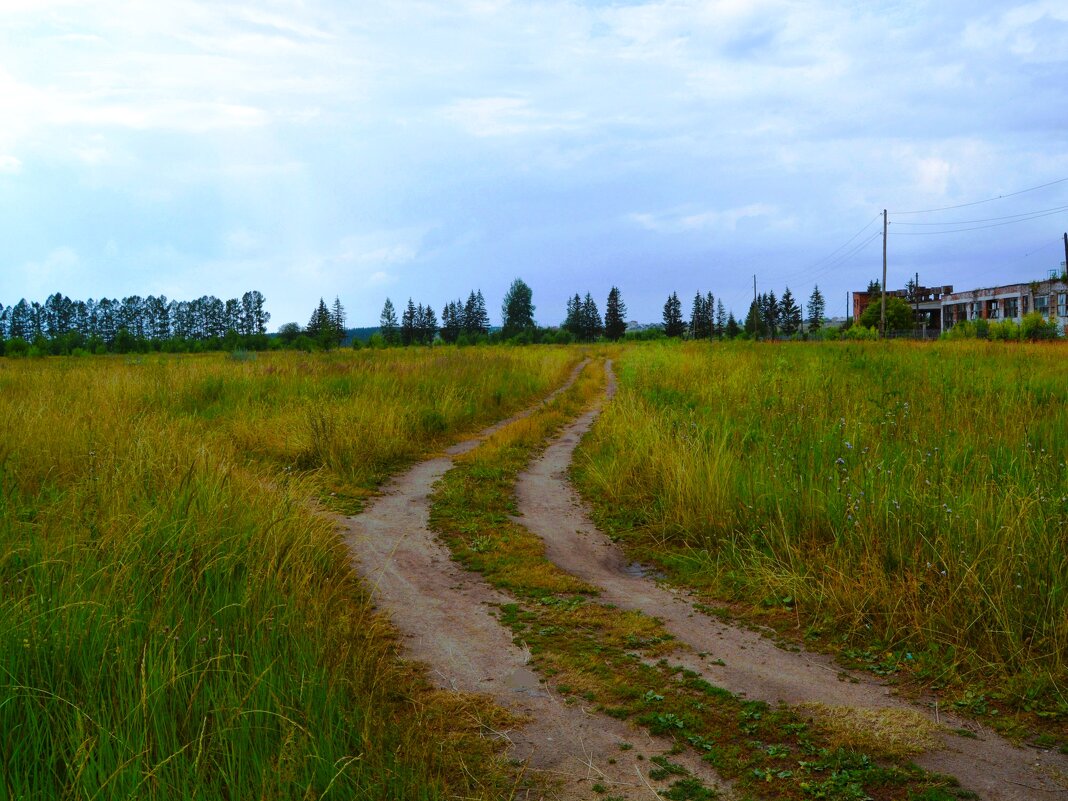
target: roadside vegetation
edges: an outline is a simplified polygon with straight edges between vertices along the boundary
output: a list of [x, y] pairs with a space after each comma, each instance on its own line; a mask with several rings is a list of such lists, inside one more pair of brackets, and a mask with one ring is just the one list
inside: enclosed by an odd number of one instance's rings
[[0, 796], [23, 799], [102, 798], [324, 798], [424, 799], [508, 797], [513, 779], [497, 760], [482, 727], [502, 728], [507, 723], [482, 700], [433, 690], [415, 670], [397, 661], [391, 628], [371, 608], [329, 519], [310, 510], [309, 498], [348, 491], [351, 506], [384, 476], [461, 434], [517, 410], [561, 382], [580, 355], [561, 349], [418, 350], [307, 356], [289, 353], [240, 359], [221, 356], [0, 360], [0, 732]]
[[432, 497], [431, 521], [462, 565], [479, 573], [516, 600], [502, 607], [500, 618], [531, 651], [535, 668], [569, 701], [594, 705], [601, 713], [630, 720], [665, 739], [665, 754], [654, 759], [648, 774], [663, 798], [701, 801], [719, 796], [671, 758], [689, 748], [735, 784], [742, 797], [754, 799], [829, 799], [835, 801], [894, 798], [940, 801], [971, 797], [948, 778], [929, 775], [908, 762], [924, 745], [911, 750], [900, 737], [872, 737], [869, 723], [860, 737], [845, 735], [841, 726], [826, 728], [811, 710], [795, 710], [737, 697], [669, 661], [678, 646], [657, 619], [597, 601], [597, 589], [556, 567], [545, 555], [543, 542], [516, 520], [515, 483], [520, 472], [547, 445], [552, 436], [598, 398], [604, 385], [603, 360], [594, 360], [572, 388], [530, 416], [504, 427], [480, 446], [456, 459], [456, 466], [444, 476]]
[[619, 392], [577, 452], [573, 474], [603, 528], [619, 538], [638, 559], [654, 561], [676, 579], [732, 604], [732, 613], [761, 617], [789, 635], [833, 647], [847, 662], [933, 690], [948, 704], [1018, 737], [1039, 730], [1038, 742], [1064, 746], [1068, 717], [1068, 447], [1068, 365], [1060, 348], [1038, 345], [1006, 349], [978, 341], [939, 345], [858, 343], [845, 347], [798, 344], [653, 344], [623, 350], [617, 364]]

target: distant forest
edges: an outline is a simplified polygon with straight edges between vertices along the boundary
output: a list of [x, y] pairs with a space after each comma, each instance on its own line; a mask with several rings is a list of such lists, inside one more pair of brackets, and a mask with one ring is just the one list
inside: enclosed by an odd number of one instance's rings
[[13, 306], [0, 306], [0, 338], [10, 356], [32, 350], [42, 354], [100, 353], [113, 352], [123, 353], [157, 351], [175, 352], [230, 349], [264, 349], [270, 346], [266, 328], [271, 316], [265, 309], [265, 297], [254, 289], [228, 301], [208, 295], [191, 301], [168, 300], [165, 296], [131, 296], [123, 299], [75, 300], [58, 293], [51, 295], [43, 304], [21, 300]]
[[628, 329], [627, 310], [618, 287], [610, 288], [603, 317], [590, 293], [569, 297], [561, 324], [545, 327], [534, 322], [533, 290], [520, 279], [514, 280], [503, 300], [500, 328], [492, 326], [481, 290], [444, 305], [440, 320], [431, 305], [409, 301], [400, 313], [387, 297], [377, 327], [347, 328], [345, 310], [338, 298], [329, 306], [321, 298], [306, 325], [284, 323], [275, 334], [268, 334], [264, 295], [254, 290], [224, 301], [210, 295], [186, 302], [153, 296], [80, 301], [55, 293], [42, 304], [23, 300], [6, 308], [0, 302], [0, 355], [40, 355], [257, 350], [291, 348], [305, 351], [333, 349], [349, 342], [354, 348], [427, 345], [439, 342], [459, 345], [500, 342], [565, 344], [571, 342], [668, 337], [703, 339], [824, 337], [823, 330], [824, 299], [817, 286], [807, 302], [808, 321], [788, 288], [778, 300], [772, 292], [756, 297], [743, 324], [711, 292], [695, 294], [688, 321], [677, 293], [672, 292], [664, 304], [662, 324]]

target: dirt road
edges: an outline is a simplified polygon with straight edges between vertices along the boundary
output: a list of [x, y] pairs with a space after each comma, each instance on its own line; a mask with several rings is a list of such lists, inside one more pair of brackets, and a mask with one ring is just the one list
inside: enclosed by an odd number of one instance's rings
[[[890, 688], [861, 673], [842, 681], [843, 670], [825, 655], [782, 650], [766, 637], [694, 611], [694, 597], [662, 585], [632, 569], [620, 548], [593, 525], [566, 476], [575, 449], [600, 412], [597, 407], [570, 424], [519, 479], [517, 487], [520, 515], [519, 522], [546, 541], [547, 556], [563, 569], [602, 589], [601, 600], [657, 617], [677, 639], [692, 649], [678, 652], [672, 660], [698, 671], [714, 684], [753, 699], [794, 704], [809, 702], [864, 708], [911, 708], [933, 717], [933, 712], [895, 697]], [[941, 724], [975, 731], [977, 740], [946, 732], [945, 748], [924, 754], [915, 760], [922, 767], [957, 777], [963, 786], [990, 801], [1051, 801], [1068, 799], [1068, 758], [1057, 752], [1015, 747], [989, 730], [944, 714], [939, 717]], [[614, 393], [614, 378], [608, 363], [608, 396]]]
[[[562, 801], [596, 798], [592, 786], [599, 783], [615, 796], [633, 800], [658, 798], [646, 780], [650, 758], [671, 746], [624, 722], [567, 703], [547, 690], [528, 666], [529, 654], [513, 642], [511, 633], [494, 618], [494, 607], [512, 600], [489, 586], [481, 577], [458, 566], [428, 528], [429, 498], [433, 484], [453, 465], [451, 457], [469, 450], [510, 421], [504, 421], [457, 445], [441, 457], [422, 462], [389, 483], [382, 494], [360, 515], [344, 519], [345, 535], [359, 571], [372, 590], [372, 598], [404, 636], [404, 655], [427, 665], [432, 679], [443, 688], [488, 694], [499, 705], [530, 720], [519, 729], [498, 734], [509, 739], [509, 757], [525, 762], [553, 780], [547, 793], [531, 796]], [[711, 786], [719, 786], [729, 798], [729, 790], [705, 764], [689, 755], [673, 756]], [[578, 366], [560, 392], [575, 381], [585, 363]], [[634, 747], [623, 752], [619, 744], [629, 743]]]

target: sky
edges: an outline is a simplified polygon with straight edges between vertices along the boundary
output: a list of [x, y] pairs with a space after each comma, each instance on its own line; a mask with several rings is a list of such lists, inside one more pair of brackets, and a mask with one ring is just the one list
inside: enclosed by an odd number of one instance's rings
[[[0, 0], [0, 304], [63, 293], [74, 298], [164, 295], [175, 300], [263, 291], [274, 328], [288, 321], [306, 322], [320, 297], [342, 299], [351, 325], [375, 325], [385, 298], [436, 307], [481, 288], [496, 324], [503, 295], [516, 276], [531, 286], [539, 324], [561, 323], [567, 296], [590, 292], [602, 308], [610, 286], [619, 286], [631, 320], [659, 322], [666, 295], [710, 291], [743, 318], [754, 289], [806, 297], [818, 283], [831, 314], [845, 314], [847, 290], [862, 289], [882, 272], [882, 209], [889, 209], [888, 286], [901, 287], [917, 272], [921, 283], [962, 289], [1043, 278], [1065, 258], [1061, 236], [1068, 228], [1068, 80], [1068, 4], [1062, 2], [824, 2], [820, 0], [658, 0], [647, 2], [376, 1], [278, 0], [274, 2]], [[974, 203], [922, 215], [905, 213]]]

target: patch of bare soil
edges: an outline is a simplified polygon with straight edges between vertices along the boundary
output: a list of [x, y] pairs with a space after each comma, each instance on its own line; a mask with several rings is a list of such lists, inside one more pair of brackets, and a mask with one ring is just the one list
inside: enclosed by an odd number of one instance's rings
[[[964, 737], [946, 730], [941, 748], [921, 754], [913, 761], [929, 770], [955, 776], [966, 788], [991, 801], [1047, 801], [1068, 799], [1068, 757], [1052, 751], [1017, 747], [977, 724], [912, 704], [894, 695], [894, 690], [866, 675], [848, 673], [824, 655], [783, 650], [767, 637], [695, 611], [695, 598], [686, 592], [663, 586], [628, 562], [621, 549], [594, 526], [567, 478], [567, 470], [580, 439], [591, 427], [601, 409], [595, 408], [572, 423], [519, 478], [517, 490], [521, 524], [544, 539], [548, 558], [564, 570], [602, 589], [601, 600], [657, 617], [683, 646], [672, 660], [702, 674], [709, 682], [752, 699], [796, 705], [810, 703], [866, 709], [913, 709], [951, 729], [968, 729], [975, 737]], [[608, 362], [608, 397], [614, 393], [615, 382]]]
[[[432, 680], [444, 689], [487, 694], [499, 705], [530, 721], [514, 731], [493, 733], [508, 739], [508, 756], [549, 777], [547, 788], [528, 793], [527, 798], [566, 801], [595, 798], [592, 786], [600, 783], [611, 795], [633, 800], [658, 798], [646, 779], [650, 757], [663, 753], [670, 745], [627, 723], [566, 703], [548, 690], [528, 666], [529, 654], [495, 618], [494, 607], [512, 600], [451, 560], [449, 552], [427, 527], [431, 487], [452, 465], [451, 456], [470, 450], [509, 420], [487, 429], [474, 438], [449, 449], [448, 455], [422, 462], [389, 483], [382, 494], [359, 515], [343, 519], [345, 539], [379, 609], [387, 614], [404, 638], [404, 656], [426, 664]], [[725, 787], [705, 763], [686, 755], [672, 756], [711, 786]], [[581, 364], [558, 393], [574, 382], [585, 363]], [[622, 742], [633, 746], [622, 751]]]

